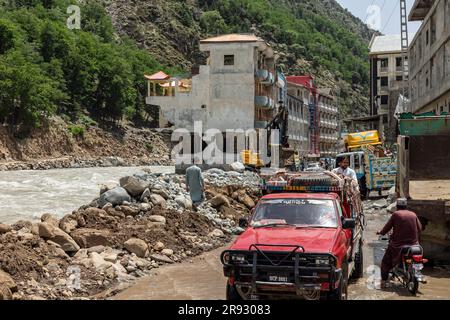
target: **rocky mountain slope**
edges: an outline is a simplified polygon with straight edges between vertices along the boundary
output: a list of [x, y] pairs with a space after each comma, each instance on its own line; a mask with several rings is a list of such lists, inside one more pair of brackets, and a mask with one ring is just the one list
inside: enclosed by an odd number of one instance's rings
[[342, 7], [334, 0], [200, 0], [149, 0], [103, 0], [106, 10], [111, 17], [116, 32], [121, 36], [127, 36], [135, 40], [141, 48], [147, 49], [159, 63], [172, 67], [181, 67], [188, 72], [192, 65], [202, 63], [202, 55], [198, 49], [199, 40], [212, 35], [231, 32], [254, 32], [271, 43], [280, 55], [279, 65], [286, 74], [314, 74], [319, 86], [332, 87], [339, 93], [342, 117], [367, 113], [368, 71], [367, 47], [373, 32], [365, 24]]

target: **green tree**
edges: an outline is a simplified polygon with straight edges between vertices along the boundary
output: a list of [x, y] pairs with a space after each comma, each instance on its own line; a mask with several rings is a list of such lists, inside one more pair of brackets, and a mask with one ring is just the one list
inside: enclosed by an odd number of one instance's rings
[[227, 32], [228, 30], [227, 26], [224, 20], [220, 14], [219, 12], [214, 10], [215, 11], [208, 11], [203, 13], [200, 20], [200, 25], [204, 32], [208, 33], [209, 34], [223, 34]]

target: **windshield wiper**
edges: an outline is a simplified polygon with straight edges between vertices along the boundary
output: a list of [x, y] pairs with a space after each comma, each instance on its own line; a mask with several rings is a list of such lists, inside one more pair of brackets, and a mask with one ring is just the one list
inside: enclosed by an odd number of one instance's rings
[[297, 227], [297, 226], [293, 224], [277, 223], [273, 223], [264, 225], [257, 226], [253, 226], [254, 229], [261, 228], [269, 227], [286, 226]]
[[296, 230], [297, 229], [306, 228], [334, 228], [336, 227], [324, 226], [319, 226], [309, 225], [307, 226], [297, 226]]

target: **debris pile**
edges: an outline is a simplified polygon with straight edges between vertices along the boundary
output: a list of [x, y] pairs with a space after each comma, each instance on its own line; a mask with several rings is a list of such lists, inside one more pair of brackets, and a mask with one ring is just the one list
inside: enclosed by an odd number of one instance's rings
[[251, 173], [225, 172], [215, 169], [204, 172], [206, 201], [194, 209], [185, 185], [184, 176], [172, 174], [147, 174], [140, 176], [122, 178], [117, 184], [102, 186], [99, 197], [87, 205], [83, 206], [60, 219], [51, 214], [42, 215], [40, 222], [20, 221], [12, 225], [0, 224], [0, 299], [63, 299], [104, 298], [126, 287], [137, 277], [145, 276], [152, 269], [164, 264], [175, 263], [223, 245], [231, 240], [231, 236], [242, 231], [238, 226], [239, 218], [247, 216], [259, 197], [259, 177]]

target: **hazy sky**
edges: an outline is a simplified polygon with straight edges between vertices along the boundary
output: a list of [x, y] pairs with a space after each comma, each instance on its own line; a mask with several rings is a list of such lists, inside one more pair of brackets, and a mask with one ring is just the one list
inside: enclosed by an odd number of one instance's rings
[[[341, 6], [348, 9], [354, 15], [358, 17], [363, 21], [370, 25], [379, 26], [378, 30], [385, 34], [400, 34], [400, 0], [337, 0], [337, 2], [341, 4]], [[408, 22], [408, 29], [409, 33], [415, 33], [421, 24], [418, 22]], [[415, 0], [407, 0], [407, 12], [408, 14]], [[377, 7], [370, 7], [372, 6], [378, 6], [378, 10], [377, 12]]]

